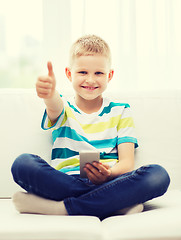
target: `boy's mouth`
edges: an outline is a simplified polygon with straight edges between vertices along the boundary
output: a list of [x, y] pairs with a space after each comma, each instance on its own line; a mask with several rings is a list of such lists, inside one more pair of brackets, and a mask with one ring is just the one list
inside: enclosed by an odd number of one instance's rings
[[94, 90], [98, 88], [99, 87], [94, 87], [86, 86], [82, 86], [82, 88], [89, 90]]

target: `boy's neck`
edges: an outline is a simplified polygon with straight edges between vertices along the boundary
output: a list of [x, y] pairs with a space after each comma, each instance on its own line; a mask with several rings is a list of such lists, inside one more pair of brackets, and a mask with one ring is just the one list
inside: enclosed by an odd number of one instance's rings
[[75, 98], [75, 102], [79, 109], [84, 112], [88, 114], [89, 114], [99, 111], [99, 110], [102, 106], [103, 100], [102, 96], [99, 96], [98, 98], [91, 100], [87, 100], [76, 96]]

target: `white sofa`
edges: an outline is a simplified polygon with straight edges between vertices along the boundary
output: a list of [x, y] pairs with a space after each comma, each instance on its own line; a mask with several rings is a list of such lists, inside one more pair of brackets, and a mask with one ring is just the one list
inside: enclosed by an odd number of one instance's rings
[[13, 181], [10, 170], [13, 161], [19, 154], [27, 152], [37, 154], [49, 161], [51, 152], [51, 132], [41, 130], [40, 124], [44, 109], [43, 101], [36, 96], [35, 90], [9, 89], [0, 89], [0, 112], [1, 116], [0, 129], [1, 142], [0, 161], [0, 239], [5, 240], [102, 240], [134, 240], [139, 239], [150, 240], [154, 239], [175, 240], [181, 239], [181, 91], [147, 92], [126, 92], [113, 93], [114, 98], [118, 98], [123, 102], [127, 102], [131, 105], [137, 131], [140, 146], [136, 151], [136, 167], [151, 163], [155, 163], [160, 164], [166, 168], [170, 175], [171, 179], [171, 183], [168, 192], [163, 196], [145, 203], [145, 207], [144, 212], [131, 215], [112, 216], [102, 221], [95, 217], [85, 216], [49, 216], [30, 214], [19, 214], [15, 209], [12, 203], [11, 197], [13, 193], [20, 189]]

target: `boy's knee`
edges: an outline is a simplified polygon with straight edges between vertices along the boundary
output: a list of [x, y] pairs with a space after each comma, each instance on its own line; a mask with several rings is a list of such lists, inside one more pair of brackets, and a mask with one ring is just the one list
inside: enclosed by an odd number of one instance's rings
[[31, 159], [31, 155], [29, 154], [23, 153], [25, 154], [22, 154], [15, 159], [12, 165], [11, 170], [13, 177], [16, 177], [17, 173], [18, 175], [20, 171], [24, 169], [22, 168], [26, 167], [24, 166], [30, 163], [27, 163], [30, 161], [27, 161]]
[[165, 168], [159, 165], [153, 165], [154, 168], [155, 166], [155, 172], [158, 178], [159, 179], [164, 183], [168, 186], [170, 183], [170, 178], [168, 173]]
[[29, 154], [24, 153], [24, 154], [19, 155], [14, 161], [12, 165], [12, 169], [13, 169], [20, 165], [24, 163], [24, 161], [25, 161], [29, 158]]
[[162, 166], [155, 164], [149, 166], [150, 168], [150, 177], [148, 179], [148, 183], [153, 186], [153, 188], [157, 189], [157, 187], [160, 191], [160, 193], [161, 195], [165, 193], [167, 190], [169, 186], [170, 182], [170, 178], [168, 172]]

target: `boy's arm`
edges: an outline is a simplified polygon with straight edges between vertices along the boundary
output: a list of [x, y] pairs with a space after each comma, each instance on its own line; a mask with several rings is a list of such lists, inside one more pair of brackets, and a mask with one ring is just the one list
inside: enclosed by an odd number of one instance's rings
[[119, 162], [111, 168], [112, 172], [111, 177], [113, 178], [118, 176], [119, 175], [132, 171], [134, 168], [134, 143], [123, 143], [118, 145], [118, 152]]
[[51, 98], [45, 99], [44, 100], [46, 106], [46, 110], [48, 117], [50, 120], [53, 126], [55, 124], [63, 109], [63, 102], [58, 92], [55, 89], [55, 91]]
[[64, 106], [63, 107], [63, 102], [59, 94], [56, 90], [55, 88], [56, 86], [56, 81], [55, 76], [53, 70], [52, 64], [53, 63], [49, 62], [47, 64], [48, 71], [48, 75], [46, 76], [42, 76], [37, 79], [36, 86], [37, 95], [44, 100], [46, 107], [47, 114], [49, 118], [53, 125], [56, 122], [62, 111]]

